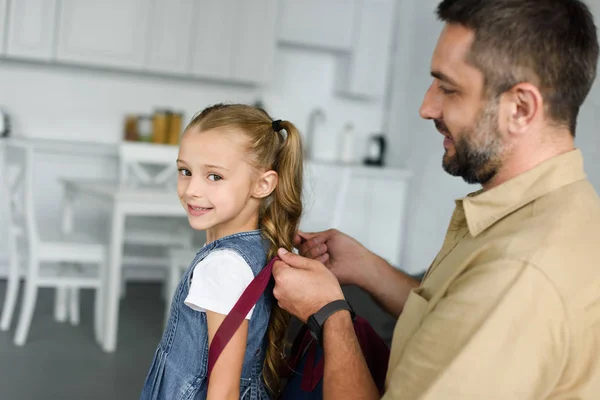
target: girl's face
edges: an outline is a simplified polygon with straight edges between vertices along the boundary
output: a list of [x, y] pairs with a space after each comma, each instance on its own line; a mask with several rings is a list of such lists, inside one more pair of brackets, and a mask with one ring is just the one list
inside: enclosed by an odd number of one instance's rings
[[181, 202], [187, 213], [191, 227], [198, 230], [206, 230], [208, 242], [234, 233], [256, 229], [258, 224], [258, 215], [261, 198], [261, 187], [262, 177], [248, 161], [246, 151], [247, 139], [243, 133], [233, 128], [221, 128], [200, 132], [197, 127], [192, 127], [182, 135], [179, 151], [177, 165], [179, 171], [177, 192]]

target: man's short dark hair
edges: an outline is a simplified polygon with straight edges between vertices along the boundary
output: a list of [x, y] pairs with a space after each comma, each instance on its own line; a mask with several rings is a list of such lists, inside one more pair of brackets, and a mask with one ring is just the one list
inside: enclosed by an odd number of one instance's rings
[[497, 96], [520, 82], [530, 82], [539, 88], [547, 106], [546, 111], [554, 122], [567, 127], [575, 135], [576, 120], [580, 108], [588, 94], [595, 78], [599, 51], [596, 29], [592, 15], [587, 6], [581, 0], [444, 0], [438, 5], [437, 16], [441, 21], [451, 24], [459, 24], [473, 30], [475, 35], [468, 61], [483, 72], [487, 96]]

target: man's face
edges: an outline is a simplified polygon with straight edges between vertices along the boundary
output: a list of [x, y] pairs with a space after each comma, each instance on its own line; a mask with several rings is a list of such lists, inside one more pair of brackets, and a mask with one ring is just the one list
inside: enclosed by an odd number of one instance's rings
[[467, 63], [467, 56], [474, 38], [474, 32], [457, 24], [447, 24], [441, 34], [432, 58], [431, 73], [434, 79], [425, 96], [420, 111], [422, 118], [433, 120], [438, 131], [444, 135], [444, 145], [443, 167], [445, 171], [454, 176], [461, 176], [466, 182], [485, 184], [495, 176], [502, 164], [501, 157], [504, 150], [504, 141], [498, 125], [498, 99], [486, 99], [484, 95], [484, 76], [478, 69]]

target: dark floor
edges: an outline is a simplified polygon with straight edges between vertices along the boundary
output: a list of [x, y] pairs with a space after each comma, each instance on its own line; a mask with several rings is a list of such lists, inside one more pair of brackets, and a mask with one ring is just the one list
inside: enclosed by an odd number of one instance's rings
[[[63, 400], [101, 400], [138, 399], [145, 376], [162, 331], [164, 304], [161, 300], [159, 285], [128, 285], [127, 296], [121, 304], [118, 350], [111, 354], [103, 353], [93, 338], [93, 297], [91, 292], [85, 290], [81, 296], [81, 321], [79, 326], [74, 327], [67, 323], [56, 323], [53, 318], [54, 291], [50, 289], [41, 289], [27, 344], [17, 348], [12, 342], [16, 321], [14, 317], [12, 330], [0, 333], [0, 400], [58, 399]], [[4, 297], [5, 285], [3, 281], [0, 285], [0, 305]]]
[[[103, 353], [93, 338], [93, 297], [91, 292], [83, 291], [81, 297], [81, 321], [79, 326], [74, 327], [67, 323], [58, 323], [53, 320], [54, 289], [44, 289], [40, 291], [28, 341], [24, 347], [15, 347], [12, 342], [16, 321], [14, 317], [12, 330], [0, 333], [0, 400], [32, 400], [36, 399], [61, 400], [103, 400], [138, 399], [143, 382], [157, 344], [162, 333], [164, 303], [161, 298], [161, 287], [157, 284], [128, 284], [126, 297], [121, 303], [117, 352], [110, 354]], [[389, 343], [395, 321], [381, 312], [365, 294], [354, 288], [345, 288], [346, 294], [358, 314], [368, 319], [383, 338]], [[5, 282], [0, 280], [0, 306], [4, 300]]]

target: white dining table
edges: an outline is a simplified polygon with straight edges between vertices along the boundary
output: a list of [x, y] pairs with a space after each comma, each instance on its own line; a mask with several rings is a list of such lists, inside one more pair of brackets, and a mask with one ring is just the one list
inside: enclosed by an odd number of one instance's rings
[[104, 352], [115, 352], [117, 345], [120, 293], [123, 259], [123, 240], [125, 224], [125, 219], [130, 216], [179, 217], [185, 216], [185, 212], [174, 189], [150, 188], [123, 186], [116, 182], [62, 179], [65, 194], [62, 218], [62, 228], [66, 233], [73, 232], [74, 214], [74, 203], [87, 200], [101, 201], [110, 207], [111, 217], [108, 250], [109, 254], [107, 268], [102, 272], [103, 292], [102, 300], [104, 304], [103, 328], [103, 334], [100, 340]]

